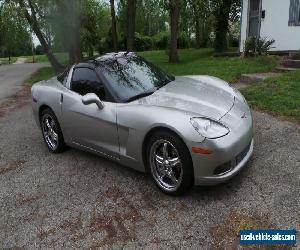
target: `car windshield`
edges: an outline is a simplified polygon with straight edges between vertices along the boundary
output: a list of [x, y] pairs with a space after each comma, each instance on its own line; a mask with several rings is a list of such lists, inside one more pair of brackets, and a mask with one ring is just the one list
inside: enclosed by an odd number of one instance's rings
[[121, 57], [106, 61], [102, 65], [103, 70], [102, 73], [115, 93], [119, 98], [123, 102], [128, 102], [149, 95], [153, 93], [158, 89], [162, 87], [175, 79], [170, 75], [165, 73], [161, 70], [155, 66], [138, 56], [133, 55], [131, 56]]

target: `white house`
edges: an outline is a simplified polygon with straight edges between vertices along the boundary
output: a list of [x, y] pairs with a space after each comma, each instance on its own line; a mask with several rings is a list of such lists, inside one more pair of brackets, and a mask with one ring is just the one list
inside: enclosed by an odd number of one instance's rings
[[271, 39], [275, 40], [273, 51], [283, 52], [287, 51], [300, 50], [300, 0], [242, 0], [241, 32], [240, 52], [243, 52], [245, 41], [248, 37], [252, 36]]

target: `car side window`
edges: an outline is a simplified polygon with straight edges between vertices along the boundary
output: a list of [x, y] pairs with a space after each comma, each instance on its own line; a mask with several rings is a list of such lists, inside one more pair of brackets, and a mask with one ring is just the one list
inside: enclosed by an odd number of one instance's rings
[[83, 96], [89, 93], [93, 93], [97, 95], [100, 99], [105, 101], [106, 100], [106, 96], [104, 86], [103, 84], [97, 76], [95, 71], [91, 69], [87, 68], [75, 68], [74, 70], [70, 88], [71, 88], [71, 90]]

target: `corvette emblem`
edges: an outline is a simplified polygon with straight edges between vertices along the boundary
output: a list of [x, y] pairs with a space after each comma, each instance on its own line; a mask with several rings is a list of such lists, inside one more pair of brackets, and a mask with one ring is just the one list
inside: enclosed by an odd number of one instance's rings
[[240, 117], [243, 119], [247, 118], [246, 113], [245, 113]]

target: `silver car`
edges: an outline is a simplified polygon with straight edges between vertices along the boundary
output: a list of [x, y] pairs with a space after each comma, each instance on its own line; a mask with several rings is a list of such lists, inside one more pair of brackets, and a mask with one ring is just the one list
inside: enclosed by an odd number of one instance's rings
[[213, 185], [226, 181], [238, 173], [246, 164], [253, 152], [253, 132], [251, 112], [243, 96], [227, 83], [217, 78], [208, 76], [196, 76], [174, 77], [164, 72], [134, 53], [121, 52], [108, 54], [91, 61], [74, 65], [57, 77], [35, 84], [32, 88], [32, 104], [34, 116], [49, 150], [53, 153], [60, 153], [65, 149], [66, 145], [94, 153], [143, 172], [150, 172], [156, 184], [163, 192], [173, 195], [179, 195], [185, 192], [193, 185]]

